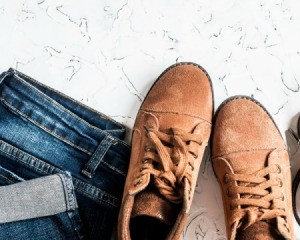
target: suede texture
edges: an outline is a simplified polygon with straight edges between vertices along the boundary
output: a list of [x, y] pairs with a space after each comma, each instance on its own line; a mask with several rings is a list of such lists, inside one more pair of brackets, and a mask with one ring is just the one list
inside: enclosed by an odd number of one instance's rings
[[[228, 184], [225, 180], [226, 173], [237, 173], [243, 170], [250, 168], [258, 171], [268, 166], [275, 165], [280, 167], [280, 173], [273, 173], [269, 175], [270, 179], [282, 179], [282, 187], [277, 186], [271, 187], [271, 193], [281, 194], [284, 196], [283, 200], [274, 200], [273, 207], [277, 207], [284, 208], [287, 214], [287, 220], [285, 224], [280, 217], [275, 219], [276, 230], [282, 239], [294, 239], [293, 226], [292, 220], [293, 216], [292, 212], [291, 189], [291, 176], [289, 159], [285, 144], [276, 126], [266, 111], [258, 104], [255, 101], [248, 98], [236, 97], [222, 105], [218, 112], [215, 121], [212, 145], [213, 143], [213, 167], [221, 189], [223, 200], [228, 239], [236, 239], [236, 232], [229, 224], [229, 220], [233, 214], [230, 205], [232, 200], [241, 197], [237, 194], [233, 198], [228, 196]], [[274, 239], [267, 234], [270, 229], [265, 227], [265, 223], [256, 225], [256, 223], [245, 229], [244, 235], [239, 236], [239, 239], [261, 239], [263, 240]], [[248, 234], [253, 234], [247, 238], [240, 237]], [[236, 182], [230, 184], [237, 186]], [[254, 235], [259, 233], [259, 237]]]
[[[130, 226], [130, 218], [140, 215], [146, 215], [172, 225], [166, 238], [174, 240], [180, 239], [184, 228], [192, 200], [198, 174], [204, 151], [210, 137], [213, 108], [212, 89], [211, 84], [207, 75], [199, 66], [187, 63], [179, 64], [173, 66], [163, 73], [153, 86], [143, 103], [138, 113], [134, 127], [132, 142], [132, 150], [130, 164], [125, 186], [122, 205], [119, 216], [118, 233], [119, 239], [126, 240], [131, 239]], [[185, 191], [183, 202], [179, 205], [180, 209], [176, 213], [175, 218], [171, 221], [170, 216], [174, 216], [173, 210], [175, 211], [163, 196], [157, 197], [147, 190], [151, 181], [150, 174], [146, 174], [142, 176], [140, 170], [143, 166], [142, 158], [146, 154], [147, 132], [144, 127], [165, 130], [173, 128], [178, 128], [189, 133], [196, 133], [202, 135], [203, 143], [199, 146], [198, 155], [194, 160], [194, 169], [191, 184], [191, 191]]]
[[[163, 196], [159, 194], [158, 190], [153, 189], [145, 191], [142, 191], [135, 196], [135, 204], [134, 204], [131, 216], [133, 218], [137, 216], [151, 216], [151, 217], [161, 221], [168, 225], [172, 225], [176, 219], [177, 217], [177, 213], [176, 209], [177, 205], [165, 200]], [[156, 214], [159, 212], [161, 214]]]
[[228, 153], [257, 150], [278, 148], [285, 149], [285, 145], [280, 134], [272, 120], [266, 111], [254, 102], [248, 99], [238, 98], [240, 99], [233, 100], [224, 105], [218, 114], [218, 118], [215, 124], [214, 129], [215, 135], [214, 133], [213, 152], [218, 155], [224, 155]]
[[237, 237], [236, 240], [262, 240], [260, 239], [267, 240], [284, 240], [284, 239], [277, 230], [276, 228], [269, 224], [264, 222], [257, 222], [248, 228], [242, 231], [237, 233]]
[[157, 113], [161, 112], [166, 113], [171, 113], [190, 116], [192, 117], [201, 118], [211, 123], [213, 105], [212, 96], [212, 89], [206, 73], [197, 66], [193, 65], [182, 65], [177, 67], [172, 68], [167, 71], [153, 87], [145, 100], [141, 109], [147, 111]]

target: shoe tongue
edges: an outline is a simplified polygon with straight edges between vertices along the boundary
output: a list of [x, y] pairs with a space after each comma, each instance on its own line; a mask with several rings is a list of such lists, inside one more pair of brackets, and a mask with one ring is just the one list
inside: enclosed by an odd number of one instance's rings
[[237, 232], [236, 240], [284, 240], [284, 239], [280, 234], [276, 228], [270, 223], [264, 222], [265, 221], [261, 221], [253, 224], [247, 228], [243, 230]]
[[140, 216], [146, 216], [157, 219], [158, 220], [168, 225], [173, 225], [177, 217], [178, 210], [177, 212], [177, 210], [179, 206], [176, 204], [172, 203], [167, 200], [161, 195], [160, 195], [156, 189], [146, 189], [135, 196], [135, 199], [132, 211], [131, 218], [137, 217]]

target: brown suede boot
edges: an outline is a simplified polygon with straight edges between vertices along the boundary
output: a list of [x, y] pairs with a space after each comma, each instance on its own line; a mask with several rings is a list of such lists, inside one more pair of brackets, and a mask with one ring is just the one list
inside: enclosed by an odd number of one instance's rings
[[291, 195], [291, 176], [289, 159], [285, 144], [278, 129], [272, 119], [263, 107], [254, 100], [247, 97], [234, 97], [224, 102], [216, 113], [213, 138], [213, 167], [222, 191], [223, 200], [226, 219], [227, 233], [230, 240], [239, 239], [263, 240], [284, 239], [294, 239], [292, 217], [293, 219]]
[[190, 63], [179, 63], [167, 69], [159, 78], [153, 86], [141, 107], [137, 116], [133, 132], [131, 157], [128, 175], [126, 181], [122, 204], [119, 216], [118, 233], [119, 238], [124, 240], [135, 239], [141, 240], [146, 239], [170, 239], [175, 240], [180, 238], [186, 222], [187, 215], [189, 211], [193, 196], [200, 164], [211, 133], [211, 125], [213, 109], [212, 90], [211, 83], [207, 74], [200, 66]]

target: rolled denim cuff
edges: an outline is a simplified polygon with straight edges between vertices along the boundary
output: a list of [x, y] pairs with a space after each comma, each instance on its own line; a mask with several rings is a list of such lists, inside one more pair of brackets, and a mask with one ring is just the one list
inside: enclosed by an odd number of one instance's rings
[[64, 212], [75, 210], [77, 206], [76, 198], [74, 193], [74, 189], [70, 173], [65, 172], [63, 173], [57, 174], [39, 178], [14, 184], [0, 187], [0, 223], [5, 223], [54, 215]]

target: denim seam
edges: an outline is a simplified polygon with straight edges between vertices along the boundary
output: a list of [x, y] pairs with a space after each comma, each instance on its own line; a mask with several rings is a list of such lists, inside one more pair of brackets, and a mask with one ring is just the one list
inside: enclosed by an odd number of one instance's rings
[[95, 191], [101, 191], [102, 193], [103, 194], [112, 198], [116, 201], [118, 201], [118, 199], [110, 194], [93, 186], [91, 185], [89, 185], [82, 181], [76, 178], [73, 178], [74, 182], [78, 182], [78, 183], [83, 185], [88, 188], [90, 188]]
[[74, 188], [78, 191], [90, 196], [92, 199], [100, 200], [100, 201], [104, 202], [109, 205], [114, 207], [118, 207], [118, 205], [105, 200], [94, 195], [86, 191], [81, 188], [79, 188], [75, 186]]
[[[80, 102], [75, 100], [68, 96], [54, 89], [50, 88], [42, 83], [41, 83], [37, 81], [31, 77], [24, 74], [14, 69], [11, 69], [16, 76], [20, 75], [24, 77], [29, 79], [39, 85], [58, 94], [59, 95], [61, 95], [66, 98], [73, 102], [73, 103], [78, 104], [83, 107], [86, 108], [94, 113], [98, 114], [102, 118], [106, 120], [107, 120], [111, 121], [117, 125], [123, 129], [118, 131], [125, 131], [125, 129], [123, 125], [111, 118], [106, 115], [103, 114], [103, 113], [96, 111], [93, 109], [85, 105]], [[22, 81], [24, 81], [23, 78]]]
[[[84, 239], [84, 237], [82, 231], [82, 222], [80, 218], [79, 217], [79, 213], [74, 211], [77, 211], [75, 210], [71, 211], [68, 211], [67, 214], [70, 222], [73, 227], [73, 229], [76, 233], [76, 235], [78, 238], [79, 239]], [[78, 217], [78, 219], [75, 218]]]
[[[39, 90], [32, 86], [21, 78], [21, 77], [16, 74], [16, 78], [21, 81], [31, 89], [39, 95], [45, 98], [61, 110], [69, 114], [73, 117], [77, 119], [78, 121], [82, 122], [92, 129], [97, 131], [103, 134], [108, 135], [110, 134], [105, 131], [92, 125], [83, 119], [79, 117], [75, 114], [66, 108], [64, 107], [53, 99], [48, 96]], [[120, 142], [123, 143], [121, 140], [116, 138], [115, 140]], [[112, 138], [114, 138], [113, 135]], [[125, 132], [125, 129], [124, 130]]]
[[4, 175], [0, 174], [0, 178], [1, 177], [5, 179], [11, 183], [14, 184], [15, 182], [11, 180], [11, 179]]
[[66, 212], [68, 212], [70, 208], [69, 205], [69, 203], [67, 199], [68, 199], [68, 195], [66, 187], [64, 181], [62, 174], [58, 174], [56, 175], [60, 178], [63, 188], [64, 196], [66, 208]]
[[82, 148], [60, 136], [55, 133], [54, 133], [47, 128], [45, 127], [41, 124], [37, 122], [31, 118], [30, 118], [26, 115], [10, 104], [3, 98], [0, 98], [4, 104], [19, 114], [26, 119], [39, 127], [48, 133], [62, 141], [77, 149], [86, 153], [90, 155], [92, 155], [92, 153], [87, 150]]
[[26, 180], [22, 178], [9, 170], [5, 168], [0, 165], [0, 173], [2, 170], [3, 174], [0, 175], [6, 174], [8, 174], [3, 176], [5, 176], [15, 183], [16, 182], [22, 182]]
[[71, 211], [76, 209], [77, 203], [76, 205], [76, 200], [74, 194], [74, 187], [72, 181], [69, 177], [72, 177], [69, 175], [68, 178], [65, 174], [67, 174], [67, 173], [64, 174], [59, 174], [57, 175], [60, 177], [62, 184], [64, 188], [65, 195], [65, 199], [67, 208], [67, 211]]
[[29, 163], [28, 163], [20, 158], [10, 153], [6, 153], [8, 152], [2, 150], [1, 148], [0, 151], [1, 152], [13, 158], [17, 159], [22, 162], [27, 164], [28, 165], [32, 167], [38, 171], [44, 173], [44, 174], [48, 174], [47, 172], [41, 169], [40, 169], [33, 165]]
[[103, 165], [104, 164], [113, 170], [117, 172], [125, 177], [126, 177], [126, 174], [120, 170], [114, 167], [105, 161], [102, 161]]
[[[36, 169], [36, 171], [44, 173], [46, 175], [53, 173], [58, 173], [62, 172], [62, 170], [53, 166], [50, 164], [42, 161], [20, 150], [16, 149], [16, 151], [18, 151], [22, 154], [28, 157], [33, 161], [38, 162], [43, 166], [48, 165], [50, 169], [51, 167], [53, 172], [49, 171], [47, 172], [25, 161], [19, 157], [17, 156], [0, 149], [0, 152], [2, 152], [7, 155], [24, 163], [35, 169]], [[89, 185], [82, 181], [78, 179], [73, 177], [73, 181], [83, 185], [86, 187], [98, 192], [103, 195], [101, 196], [106, 196], [111, 198], [115, 200], [113, 201], [118, 201], [118, 199], [110, 194], [91, 185]], [[112, 206], [117, 207], [117, 205], [106, 200], [102, 198], [89, 193], [85, 190], [76, 186], [74, 186], [76, 190], [77, 190], [86, 194], [93, 197], [93, 198], [104, 202]], [[1, 143], [11, 150], [15, 150], [2, 141], [0, 141], [0, 145], [2, 144]]]
[[125, 131], [123, 130], [110, 130], [108, 129], [103, 131], [108, 132], [113, 132], [114, 134], [114, 132], [118, 133], [119, 132], [123, 133]]
[[2, 83], [7, 76], [9, 76], [13, 75], [13, 73], [8, 71], [9, 72], [5, 72], [1, 74], [0, 75], [0, 85]]

